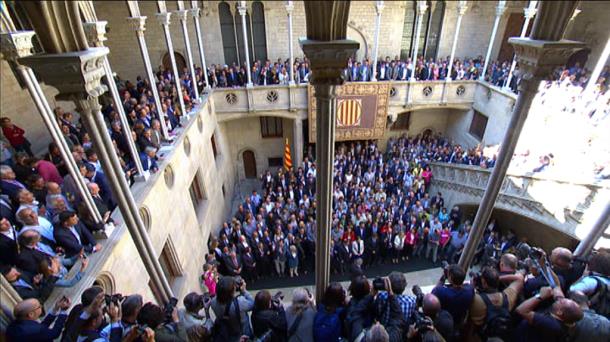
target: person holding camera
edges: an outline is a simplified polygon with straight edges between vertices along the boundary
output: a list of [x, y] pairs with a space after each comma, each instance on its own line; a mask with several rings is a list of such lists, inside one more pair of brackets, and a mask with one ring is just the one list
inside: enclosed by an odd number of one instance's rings
[[610, 302], [609, 298], [610, 294], [610, 252], [602, 251], [592, 255], [588, 263], [584, 276], [570, 287], [570, 292], [579, 291], [587, 295], [591, 302], [591, 308], [600, 314], [610, 318]]
[[106, 306], [108, 307], [113, 302], [116, 306], [120, 306], [121, 312], [121, 318], [115, 325], [109, 324], [101, 331], [100, 335], [104, 338], [109, 338], [112, 328], [119, 328], [121, 331], [121, 337], [126, 337], [130, 330], [136, 326], [137, 322], [136, 322], [139, 312], [143, 305], [143, 297], [137, 294], [124, 297], [121, 294], [105, 295]]
[[217, 295], [212, 301], [211, 306], [216, 318], [214, 325], [214, 341], [229, 342], [239, 341], [242, 335], [252, 336], [252, 330], [248, 314], [254, 307], [254, 300], [251, 295], [246, 289], [246, 282], [240, 277], [234, 277], [226, 276], [220, 278], [217, 285]]
[[[190, 342], [195, 342], [201, 340], [195, 336], [203, 335], [207, 336], [211, 334], [213, 325], [213, 321], [210, 317], [210, 312], [209, 312], [212, 300], [209, 294], [204, 294], [202, 295], [192, 292], [187, 294], [183, 300], [184, 307], [178, 310], [179, 319], [187, 333], [187, 340]], [[200, 314], [201, 310], [204, 310], [204, 315]]]
[[254, 336], [265, 342], [280, 342], [286, 340], [287, 330], [286, 315], [281, 301], [283, 298], [281, 291], [272, 297], [268, 290], [261, 290], [256, 294], [255, 299], [254, 309], [252, 313], [251, 320], [253, 328]]
[[[84, 320], [76, 342], [117, 342], [122, 341], [123, 338], [119, 323], [121, 319], [121, 305], [113, 301], [103, 310], [99, 300], [97, 298], [89, 307], [85, 308], [84, 313], [87, 317]], [[109, 335], [106, 337], [102, 336], [100, 329], [104, 321], [104, 310], [110, 318], [110, 325], [111, 327]]]
[[145, 304], [141, 309], [138, 315], [138, 330], [147, 327], [153, 330], [155, 334], [155, 342], [186, 342], [187, 340], [186, 331], [184, 325], [180, 322], [176, 306], [177, 302], [173, 297], [165, 306], [164, 308], [150, 302]]
[[312, 295], [306, 288], [298, 288], [293, 291], [292, 300], [292, 304], [285, 310], [288, 330], [287, 331], [287, 340], [290, 342], [300, 342], [313, 341], [313, 324], [316, 313]]
[[441, 309], [441, 304], [439, 300], [435, 295], [430, 293], [425, 295], [421, 294], [421, 289], [417, 289], [415, 285], [413, 292], [420, 292], [421, 304], [421, 311], [417, 310], [414, 313], [413, 324], [410, 325], [407, 337], [410, 341], [426, 341], [435, 340], [454, 341], [454, 322], [450, 313]]
[[[388, 277], [389, 282], [393, 295], [396, 299], [400, 307], [401, 313], [405, 323], [412, 322], [413, 315], [417, 307], [417, 302], [416, 297], [404, 294], [407, 284], [406, 278], [403, 273], [397, 272], [391, 272]], [[376, 279], [374, 286], [375, 290], [379, 291], [377, 295], [378, 303], [384, 303], [381, 305], [386, 305], [390, 293], [380, 288], [382, 284]], [[390, 312], [384, 310], [380, 320], [382, 323], [387, 322], [391, 319], [389, 316]]]
[[319, 342], [338, 342], [342, 335], [342, 321], [345, 319], [346, 295], [345, 291], [340, 283], [334, 282], [328, 285], [322, 297], [322, 302], [318, 305], [317, 312], [314, 319], [313, 330], [314, 341]]
[[475, 294], [474, 288], [469, 284], [464, 284], [466, 273], [460, 266], [456, 264], [444, 266], [443, 276], [439, 280], [438, 284], [433, 288], [432, 292], [439, 300], [442, 309], [448, 311], [454, 319], [458, 329], [462, 326], [467, 316], [470, 307], [473, 301]]
[[57, 302], [51, 312], [50, 311], [40, 323], [39, 320], [43, 312], [43, 305], [36, 299], [27, 299], [14, 306], [13, 313], [15, 320], [8, 325], [6, 332], [7, 341], [52, 341], [59, 337], [61, 333], [67, 318], [67, 310], [70, 306], [70, 300], [64, 297]]
[[[373, 281], [374, 311], [375, 320], [379, 321], [385, 328], [389, 336], [389, 342], [402, 341], [403, 333], [406, 328], [407, 322], [404, 318], [404, 314], [405, 312], [393, 290], [392, 280], [388, 277], [377, 278]], [[406, 288], [406, 279], [404, 285]]]
[[523, 288], [523, 276], [519, 273], [512, 275], [503, 275], [504, 281], [510, 280], [510, 284], [502, 291], [499, 290], [501, 280], [498, 270], [492, 267], [484, 267], [481, 271], [480, 275], [473, 277], [474, 284], [477, 290], [477, 294], [475, 295], [470, 308], [470, 320], [474, 331], [483, 339], [495, 337], [495, 338], [510, 339], [510, 335], [512, 331], [511, 318], [510, 316], [517, 303], [518, 298]]
[[351, 298], [348, 305], [344, 322], [346, 336], [349, 341], [354, 341], [364, 330], [372, 325], [374, 316], [373, 297], [371, 294], [371, 288], [369, 282], [365, 276], [361, 275], [352, 279], [349, 288]]

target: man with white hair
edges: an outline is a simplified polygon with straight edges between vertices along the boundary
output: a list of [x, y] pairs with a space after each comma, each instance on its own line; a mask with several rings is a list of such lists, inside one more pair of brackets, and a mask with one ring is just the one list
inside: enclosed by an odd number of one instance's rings
[[156, 154], [157, 150], [154, 146], [149, 146], [145, 148], [144, 152], [140, 152], [140, 157], [142, 164], [143, 170], [146, 172], [150, 172], [154, 173], [158, 171], [158, 166], [156, 160], [157, 159]]
[[306, 341], [313, 341], [313, 327], [316, 314], [315, 306], [312, 295], [307, 288], [298, 288], [293, 291], [292, 304], [285, 311], [288, 331], [287, 333], [289, 342]]
[[2, 192], [8, 195], [11, 199], [15, 199], [19, 190], [26, 188], [24, 184], [16, 180], [16, 174], [10, 166], [6, 165], [0, 165], [0, 176]]

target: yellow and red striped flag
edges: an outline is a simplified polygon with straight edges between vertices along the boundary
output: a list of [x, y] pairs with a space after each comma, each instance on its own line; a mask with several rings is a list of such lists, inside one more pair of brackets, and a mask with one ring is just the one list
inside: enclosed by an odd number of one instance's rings
[[288, 138], [286, 138], [285, 146], [284, 159], [284, 167], [287, 171], [291, 169], [292, 168], [292, 164], [290, 146], [288, 140]]

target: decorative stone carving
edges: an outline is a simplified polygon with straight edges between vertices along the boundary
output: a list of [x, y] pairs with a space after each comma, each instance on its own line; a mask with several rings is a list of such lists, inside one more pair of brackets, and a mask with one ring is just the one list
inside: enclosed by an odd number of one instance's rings
[[97, 47], [81, 51], [58, 54], [53, 54], [35, 55], [18, 59], [21, 64], [29, 66], [39, 74], [42, 81], [58, 89], [59, 92], [58, 99], [68, 99], [72, 100], [89, 97], [97, 97], [104, 93], [107, 89], [100, 81], [105, 74], [104, 65], [105, 58], [109, 51], [107, 47]]
[[564, 65], [573, 54], [579, 50], [585, 48], [585, 44], [581, 42], [569, 41], [565, 40], [559, 41], [548, 41], [534, 40], [527, 38], [509, 38], [509, 43], [513, 45], [520, 68], [524, 73], [523, 78], [527, 80], [534, 78], [541, 79], [549, 75], [556, 67]]
[[94, 22], [89, 22], [82, 24], [87, 38], [87, 42], [92, 46], [100, 47], [104, 45], [104, 41], [107, 41], [106, 34], [106, 29], [107, 21], [98, 21]]
[[188, 135], [184, 137], [183, 143], [183, 147], [186, 155], [189, 156], [191, 151], [191, 145], [190, 140], [188, 136]]
[[312, 74], [310, 80], [310, 84], [320, 84], [339, 85], [344, 83], [343, 70], [347, 65], [348, 58], [354, 54], [359, 47], [359, 43], [351, 40], [331, 41], [319, 41], [305, 40], [300, 42], [305, 55], [309, 58]]
[[273, 103], [277, 101], [279, 97], [279, 96], [276, 90], [271, 90], [267, 93], [266, 98], [269, 103]]
[[20, 31], [22, 32], [2, 33], [0, 35], [0, 45], [2, 54], [4, 59], [15, 62], [19, 58], [26, 57], [32, 55], [33, 44], [32, 43], [32, 39], [35, 34], [35, 31]]
[[397, 89], [395, 87], [391, 87], [390, 90], [389, 96], [391, 97], [395, 97], [397, 93]]
[[186, 11], [194, 18], [199, 18], [201, 13], [201, 10], [198, 8], [193, 8]]
[[466, 90], [466, 89], [463, 85], [459, 85], [456, 90], [456, 95], [459, 96], [463, 96], [465, 94]]
[[293, 1], [287, 1], [285, 7], [288, 14], [289, 15], [291, 15], [294, 9], [294, 6]]
[[468, 7], [467, 5], [467, 1], [460, 0], [458, 3], [458, 8], [457, 6], [458, 14], [459, 16], [463, 16], [465, 14]]
[[432, 93], [433, 92], [433, 88], [430, 86], [425, 86], [422, 91], [422, 92], [425, 97], [429, 97]]
[[127, 20], [129, 24], [129, 26], [137, 32], [139, 33], [143, 33], [146, 29], [145, 25], [147, 17], [145, 16], [141, 16], [137, 17], [128, 17]]
[[187, 20], [187, 10], [178, 10], [171, 12], [176, 16], [178, 20], [183, 21]]
[[238, 100], [238, 98], [236, 94], [234, 93], [228, 93], [225, 97], [226, 102], [231, 105], [236, 104]]
[[156, 16], [157, 19], [161, 25], [166, 26], [170, 25], [171, 19], [171, 13], [167, 12], [163, 13], [157, 13]]

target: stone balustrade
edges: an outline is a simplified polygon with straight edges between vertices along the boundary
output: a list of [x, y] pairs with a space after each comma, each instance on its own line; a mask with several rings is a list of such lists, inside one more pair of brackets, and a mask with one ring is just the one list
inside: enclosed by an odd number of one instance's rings
[[[578, 239], [585, 237], [578, 230], [582, 223], [585, 216], [595, 201], [604, 201], [610, 192], [610, 182], [606, 181], [598, 183], [577, 182], [525, 174], [516, 174], [509, 171], [503, 183], [495, 207], [521, 215], [544, 224], [572, 237]], [[450, 208], [456, 205], [473, 205], [478, 206], [485, 190], [491, 174], [491, 169], [485, 169], [475, 166], [441, 163], [432, 163], [433, 178], [430, 189], [431, 193], [441, 192], [445, 200], [445, 207]]]

